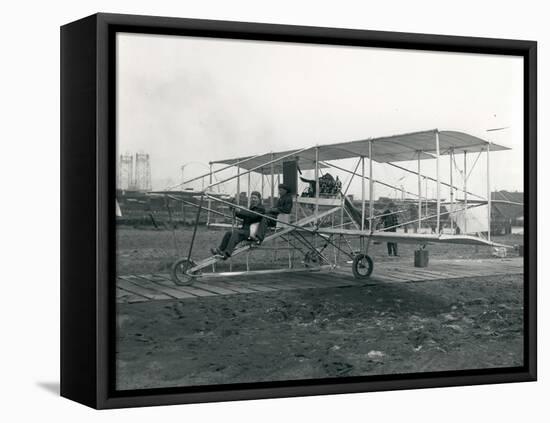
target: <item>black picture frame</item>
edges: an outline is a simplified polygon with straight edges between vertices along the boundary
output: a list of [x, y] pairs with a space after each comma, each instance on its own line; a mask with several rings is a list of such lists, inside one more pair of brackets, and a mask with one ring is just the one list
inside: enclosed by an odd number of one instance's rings
[[[537, 274], [536, 265], [536, 223], [537, 55], [537, 43], [526, 41], [297, 26], [98, 13], [61, 27], [61, 395], [96, 409], [327, 394], [529, 381], [537, 378], [536, 317]], [[516, 368], [360, 377], [344, 377], [336, 379], [297, 381], [120, 391], [114, 390], [114, 288], [111, 282], [113, 276], [115, 235], [113, 211], [115, 207], [115, 34], [122, 31], [128, 32], [291, 42], [492, 54], [520, 56], [524, 58], [524, 153], [525, 215], [524, 366]]]

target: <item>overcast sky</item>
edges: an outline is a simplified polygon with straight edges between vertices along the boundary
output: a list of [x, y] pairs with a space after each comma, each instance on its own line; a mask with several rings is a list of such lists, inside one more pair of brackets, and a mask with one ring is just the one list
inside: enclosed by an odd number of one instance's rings
[[[207, 171], [209, 161], [295, 148], [437, 128], [463, 131], [512, 148], [509, 152], [496, 152], [491, 155], [491, 179], [493, 189], [523, 190], [523, 66], [521, 57], [412, 51], [403, 50], [228, 40], [173, 36], [119, 34], [117, 42], [117, 143], [119, 153], [150, 153], [153, 188], [158, 189], [181, 182], [181, 166], [185, 164], [185, 179]], [[401, 186], [410, 191], [417, 192], [417, 177], [376, 164], [374, 177]], [[480, 194], [486, 194], [485, 166], [487, 161], [481, 157], [470, 179], [470, 188]], [[423, 161], [423, 171], [435, 177], [434, 160]], [[449, 160], [447, 155], [442, 162], [441, 174], [446, 181], [449, 177]], [[378, 185], [374, 195], [401, 195]], [[360, 182], [355, 180], [349, 191], [357, 195], [360, 191]], [[494, 127], [510, 127], [500, 132], [485, 132]], [[416, 170], [416, 163], [402, 162], [402, 166]], [[252, 178], [253, 188], [259, 188], [259, 178]], [[468, 165], [473, 166], [476, 157], [472, 153]], [[353, 166], [349, 160], [340, 163], [347, 167]], [[224, 190], [230, 192], [235, 186], [227, 185]], [[428, 195], [436, 190], [430, 185]], [[462, 166], [462, 157], [456, 162]], [[344, 180], [348, 177], [337, 172]]]

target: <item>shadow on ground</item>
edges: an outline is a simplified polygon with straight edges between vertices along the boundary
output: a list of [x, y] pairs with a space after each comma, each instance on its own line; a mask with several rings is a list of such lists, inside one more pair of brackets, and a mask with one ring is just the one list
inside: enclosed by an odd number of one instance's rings
[[60, 384], [57, 380], [53, 382], [37, 382], [36, 385], [46, 391], [57, 396], [61, 395], [60, 394]]

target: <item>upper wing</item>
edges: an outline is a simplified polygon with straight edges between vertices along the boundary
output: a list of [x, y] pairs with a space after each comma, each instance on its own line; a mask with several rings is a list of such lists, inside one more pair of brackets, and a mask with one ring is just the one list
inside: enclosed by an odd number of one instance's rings
[[[470, 153], [484, 151], [490, 143], [490, 151], [508, 150], [508, 147], [492, 143], [464, 132], [432, 129], [422, 131], [381, 137], [313, 146], [305, 150], [289, 150], [261, 155], [236, 158], [215, 161], [212, 163], [233, 164], [239, 162], [239, 167], [249, 170], [255, 168], [257, 172], [267, 174], [271, 173], [271, 165], [266, 164], [275, 159], [274, 173], [282, 173], [282, 165], [277, 159], [284, 157], [288, 160], [298, 160], [302, 170], [315, 168], [316, 159], [320, 162], [361, 157], [371, 157], [375, 161], [380, 163], [406, 161], [422, 159], [433, 159], [436, 152], [436, 133], [439, 138], [439, 154], [446, 155], [452, 152], [466, 152]], [[297, 152], [295, 156], [291, 156], [293, 152]], [[266, 163], [265, 167], [261, 166]]]

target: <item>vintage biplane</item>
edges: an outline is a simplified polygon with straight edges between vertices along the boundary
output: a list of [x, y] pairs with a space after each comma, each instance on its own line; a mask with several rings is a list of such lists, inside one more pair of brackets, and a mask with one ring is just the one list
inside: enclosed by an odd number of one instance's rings
[[[463, 132], [434, 129], [411, 133], [324, 145], [279, 152], [272, 152], [237, 158], [210, 162], [210, 172], [182, 183], [189, 183], [201, 178], [209, 178], [209, 185], [194, 194], [196, 202], [181, 199], [197, 207], [193, 233], [187, 254], [172, 265], [172, 278], [176, 284], [191, 284], [198, 278], [207, 277], [333, 269], [343, 262], [350, 263], [355, 278], [368, 278], [373, 272], [373, 260], [369, 253], [371, 242], [393, 242], [417, 244], [421, 248], [434, 243], [462, 244], [504, 248], [508, 247], [491, 240], [491, 206], [490, 157], [492, 152], [509, 149]], [[283, 181], [293, 187], [294, 206], [290, 216], [257, 215], [276, 223], [259, 246], [251, 242], [243, 242], [235, 249], [230, 260], [241, 254], [246, 254], [246, 270], [216, 272], [216, 264], [222, 259], [218, 256], [211, 256], [195, 262], [192, 257], [201, 212], [207, 214], [207, 227], [235, 227], [235, 217], [225, 210], [247, 209], [248, 204], [240, 204], [240, 180], [246, 175], [248, 180], [248, 202], [250, 197], [250, 179], [252, 174], [261, 176], [262, 198], [266, 184], [271, 195], [270, 200], [273, 206], [277, 181]], [[417, 210], [414, 220], [403, 221], [394, 226], [412, 228], [407, 233], [390, 231], [391, 227], [379, 228], [375, 223], [385, 214], [375, 212], [375, 185], [400, 190], [416, 200], [412, 207]], [[299, 266], [289, 257], [288, 265], [283, 268], [251, 270], [248, 257], [253, 252], [282, 241], [288, 250], [302, 257]], [[418, 180], [418, 192], [410, 192], [378, 179], [373, 174], [373, 162], [383, 164], [415, 176]], [[486, 157], [486, 197], [468, 191], [468, 178], [483, 152]], [[335, 192], [325, 193], [320, 186], [321, 175], [328, 169], [335, 169], [348, 175], [349, 179]], [[487, 210], [485, 231], [468, 227], [469, 211], [482, 206]], [[314, 172], [313, 186], [308, 195], [299, 195], [297, 174], [305, 171]], [[346, 193], [355, 177], [361, 180], [361, 201], [354, 203]], [[222, 196], [217, 189], [230, 181], [237, 186], [235, 200]], [[430, 177], [422, 173], [423, 160], [435, 160], [436, 175]], [[444, 182], [440, 170], [444, 155], [450, 159], [450, 179]], [[422, 183], [429, 180], [436, 185], [436, 196], [430, 200]], [[454, 169], [463, 157], [460, 186], [453, 181]], [[212, 177], [230, 169], [236, 170], [237, 174], [214, 182]], [[355, 163], [353, 170], [334, 163], [344, 159], [352, 159]], [[416, 170], [411, 170], [397, 163], [415, 161]], [[450, 223], [450, 231], [442, 231], [442, 219]], [[179, 198], [177, 193], [170, 191], [157, 194]], [[449, 196], [445, 202], [442, 198], [442, 189], [449, 189]], [[469, 170], [467, 157], [476, 157], [473, 166]], [[215, 222], [215, 216], [222, 218], [225, 222]], [[429, 201], [434, 203], [430, 210], [427, 206]]]

